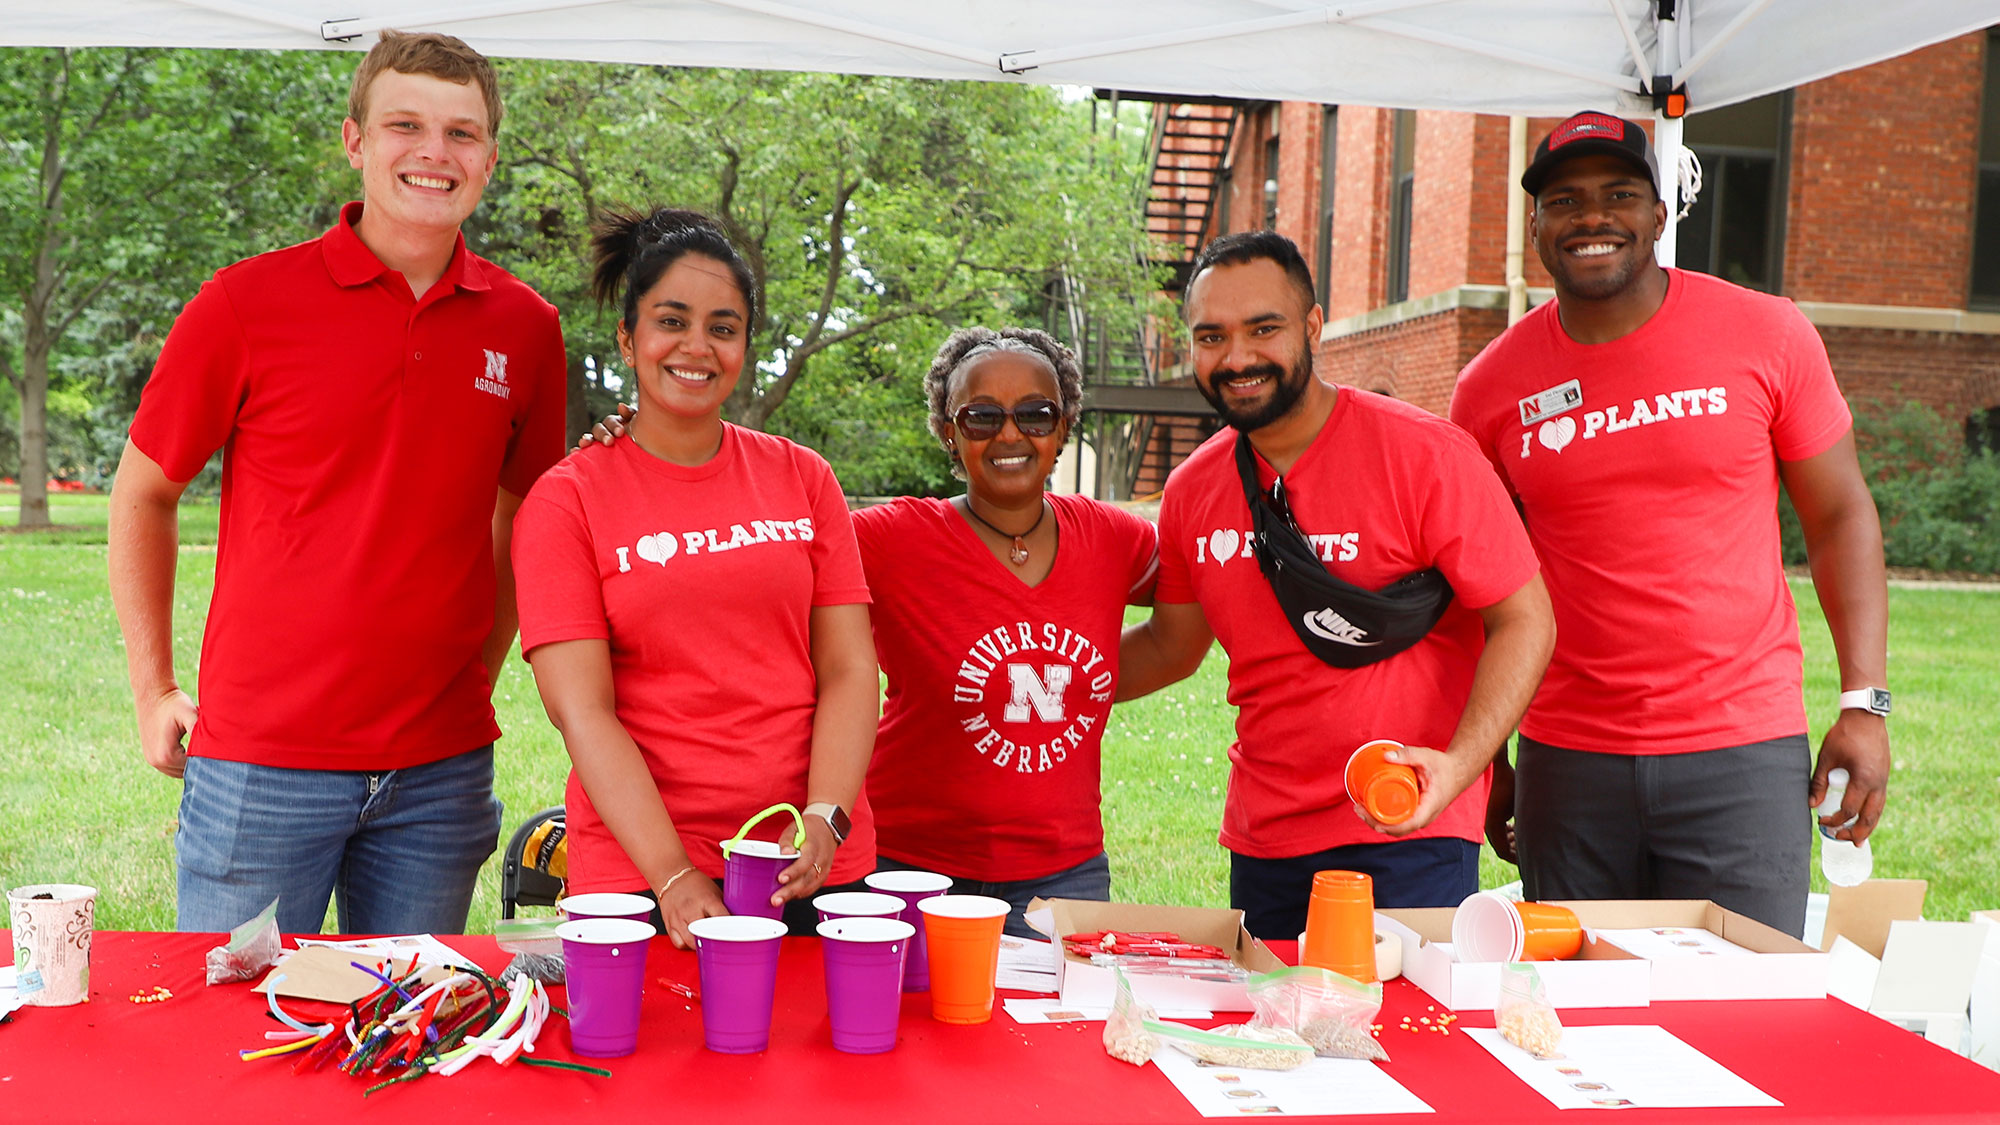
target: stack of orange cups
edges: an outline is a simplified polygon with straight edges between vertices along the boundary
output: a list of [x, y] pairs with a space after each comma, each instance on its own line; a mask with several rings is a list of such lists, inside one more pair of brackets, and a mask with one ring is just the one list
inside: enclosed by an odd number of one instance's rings
[[1304, 942], [1300, 951], [1300, 964], [1324, 968], [1365, 983], [1377, 980], [1374, 949], [1372, 880], [1368, 875], [1352, 871], [1332, 870], [1315, 873], [1310, 900]]

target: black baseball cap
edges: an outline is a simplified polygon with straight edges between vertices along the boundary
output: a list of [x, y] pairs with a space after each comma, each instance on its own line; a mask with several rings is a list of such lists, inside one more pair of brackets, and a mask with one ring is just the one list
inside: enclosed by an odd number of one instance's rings
[[1660, 185], [1657, 163], [1647, 134], [1638, 123], [1604, 113], [1587, 111], [1574, 114], [1557, 125], [1537, 145], [1533, 159], [1521, 178], [1521, 186], [1531, 197], [1538, 196], [1552, 170], [1563, 161], [1587, 155], [1609, 155], [1625, 160], [1638, 170], [1643, 171], [1658, 194]]

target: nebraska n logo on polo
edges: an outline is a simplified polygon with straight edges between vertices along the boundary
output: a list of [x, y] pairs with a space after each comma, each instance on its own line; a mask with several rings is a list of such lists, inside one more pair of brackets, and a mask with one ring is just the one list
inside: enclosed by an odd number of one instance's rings
[[483, 375], [474, 378], [474, 386], [478, 389], [502, 399], [508, 399], [511, 393], [507, 372], [508, 355], [484, 348], [485, 367]]

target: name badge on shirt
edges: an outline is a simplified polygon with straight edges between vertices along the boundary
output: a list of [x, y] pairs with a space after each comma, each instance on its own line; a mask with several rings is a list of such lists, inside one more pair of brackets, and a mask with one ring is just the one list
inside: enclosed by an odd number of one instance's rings
[[1573, 379], [1564, 383], [1518, 400], [1521, 417], [1521, 425], [1526, 426], [1580, 406], [1582, 401], [1580, 381]]

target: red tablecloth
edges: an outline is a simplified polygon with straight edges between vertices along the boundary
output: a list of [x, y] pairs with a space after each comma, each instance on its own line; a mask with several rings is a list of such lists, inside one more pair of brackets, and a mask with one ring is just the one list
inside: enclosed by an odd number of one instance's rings
[[[931, 1020], [927, 993], [906, 996], [899, 1047], [883, 1056], [848, 1056], [831, 1049], [817, 941], [789, 938], [783, 954], [772, 1046], [759, 1056], [723, 1056], [701, 1049], [699, 1010], [656, 982], [661, 976], [696, 982], [695, 956], [657, 940], [651, 949], [640, 1048], [632, 1057], [604, 1062], [613, 1078], [479, 1062], [453, 1078], [430, 1077], [362, 1099], [363, 1081], [332, 1071], [296, 1077], [283, 1057], [245, 1064], [236, 1056], [275, 1025], [246, 984], [204, 987], [202, 961], [217, 935], [98, 933], [94, 941], [92, 1002], [66, 1009], [25, 1008], [0, 1030], [0, 1121], [203, 1122], [218, 1119], [250, 1125], [378, 1120], [444, 1125], [463, 1121], [566, 1122], [579, 1111], [617, 1113], [623, 1121], [826, 1123], [941, 1118], [952, 1124], [1201, 1121], [1162, 1074], [1111, 1060], [1101, 1051], [1101, 1024], [1018, 1026], [999, 1011], [986, 1026], [948, 1026]], [[1658, 1023], [1784, 1103], [1783, 1108], [1624, 1111], [1650, 1122], [1994, 1122], [2000, 1119], [2000, 1076], [1837, 1001], [1657, 1004], [1650, 1008], [1563, 1012], [1566, 1023]], [[1387, 986], [1383, 1023], [1389, 1073], [1437, 1110], [1432, 1123], [1555, 1121], [1561, 1115], [1466, 1037], [1394, 1031], [1403, 1014], [1425, 1015], [1432, 999], [1402, 980]], [[506, 963], [489, 937], [451, 938], [449, 942], [492, 971]], [[559, 1019], [544, 1033], [540, 1057], [571, 1059]], [[132, 1004], [127, 997], [159, 984], [175, 993], [166, 1003]], [[1491, 1014], [1466, 1012], [1461, 1026], [1491, 1026]]]

